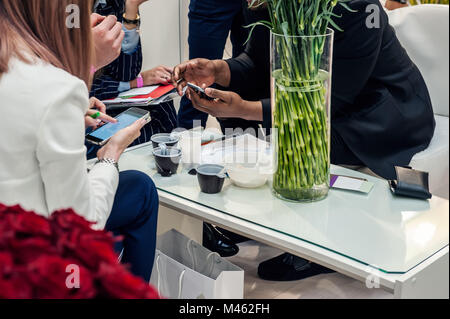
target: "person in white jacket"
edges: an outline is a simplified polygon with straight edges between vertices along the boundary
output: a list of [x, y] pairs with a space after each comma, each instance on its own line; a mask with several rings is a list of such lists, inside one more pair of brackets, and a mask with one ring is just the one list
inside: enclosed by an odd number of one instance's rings
[[[79, 214], [95, 224], [94, 228], [107, 230], [123, 236], [123, 262], [131, 264], [131, 272], [149, 281], [152, 269], [155, 249], [158, 208], [159, 204], [155, 185], [147, 175], [135, 171], [119, 172], [117, 164], [122, 153], [138, 136], [146, 121], [141, 120], [116, 134], [97, 154], [99, 161], [88, 173], [84, 141], [85, 117], [89, 110], [88, 90], [91, 80], [91, 66], [95, 65], [94, 46], [92, 40], [90, 18], [92, 3], [86, 0], [30, 1], [2, 0], [0, 6], [0, 202], [10, 206], [18, 204], [27, 209], [48, 217], [58, 209], [72, 208]], [[79, 26], [69, 27], [67, 23], [69, 8], [75, 5], [79, 10]], [[114, 36], [120, 37], [121, 27]]]

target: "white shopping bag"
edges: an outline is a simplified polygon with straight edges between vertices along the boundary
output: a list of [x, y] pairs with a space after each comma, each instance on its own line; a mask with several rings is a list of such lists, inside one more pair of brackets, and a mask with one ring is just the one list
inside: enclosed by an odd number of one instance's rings
[[151, 280], [151, 284], [159, 290], [160, 296], [171, 299], [243, 299], [244, 283], [244, 271], [221, 257], [217, 253], [213, 253], [175, 230], [172, 230], [158, 237], [155, 259]]

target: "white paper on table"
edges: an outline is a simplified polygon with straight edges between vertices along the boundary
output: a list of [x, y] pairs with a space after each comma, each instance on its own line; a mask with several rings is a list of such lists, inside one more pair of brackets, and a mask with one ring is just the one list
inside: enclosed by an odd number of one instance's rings
[[123, 92], [119, 94], [119, 98], [134, 96], [147, 95], [151, 93], [156, 90], [159, 86], [149, 86], [145, 87], [132, 89], [128, 91]]
[[173, 100], [178, 97], [178, 93], [170, 93], [165, 95], [164, 95], [159, 98], [152, 100], [153, 101], [149, 104], [152, 105], [158, 105], [164, 103], [169, 102]]
[[335, 183], [334, 182], [333, 188], [337, 188], [347, 190], [352, 190], [359, 191], [359, 190], [362, 186], [364, 182], [363, 180], [351, 178], [347, 178], [345, 177], [339, 176]]
[[140, 99], [132, 98], [126, 98], [124, 97], [134, 96], [147, 95], [151, 93], [156, 90], [159, 86], [147, 86], [149, 87], [138, 88], [123, 92], [116, 98], [114, 99], [110, 99], [102, 101], [105, 105], [111, 105], [111, 104], [123, 106], [122, 105], [140, 104], [143, 103], [143, 104], [147, 104], [153, 100], [152, 98], [138, 98]]
[[124, 105], [129, 105], [144, 104], [148, 104], [148, 103], [153, 100], [151, 98], [135, 99], [127, 99], [118, 98], [110, 100], [105, 100], [101, 101], [106, 105], [108, 105], [112, 104], [117, 105], [120, 107]]

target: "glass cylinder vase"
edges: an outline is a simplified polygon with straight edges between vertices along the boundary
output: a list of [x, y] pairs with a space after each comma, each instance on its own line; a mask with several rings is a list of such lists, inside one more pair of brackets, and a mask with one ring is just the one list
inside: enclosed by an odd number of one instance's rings
[[299, 202], [308, 202], [322, 200], [328, 195], [330, 172], [330, 117], [332, 57], [334, 33], [330, 28], [326, 34], [313, 36], [289, 36], [271, 33], [272, 92], [273, 122], [274, 153], [276, 169], [273, 178], [272, 187], [274, 194], [283, 199]]

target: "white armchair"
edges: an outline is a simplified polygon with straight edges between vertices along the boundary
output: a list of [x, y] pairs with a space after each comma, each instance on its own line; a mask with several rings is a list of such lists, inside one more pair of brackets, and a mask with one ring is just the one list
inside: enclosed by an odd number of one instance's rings
[[428, 149], [416, 155], [410, 164], [413, 168], [430, 172], [430, 189], [432, 194], [449, 199], [449, 6], [432, 4], [408, 7], [388, 12], [390, 23], [395, 29], [400, 41], [423, 75], [431, 96], [437, 125], [434, 137]]

